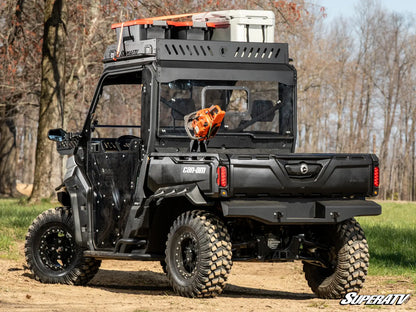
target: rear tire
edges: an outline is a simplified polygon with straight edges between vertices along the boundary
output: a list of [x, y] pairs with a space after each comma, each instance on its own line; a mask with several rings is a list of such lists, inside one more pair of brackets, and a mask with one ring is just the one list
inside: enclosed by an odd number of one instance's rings
[[324, 268], [307, 263], [305, 263], [303, 268], [308, 285], [317, 296], [321, 298], [334, 299], [344, 297], [347, 292], [359, 292], [363, 285], [368, 270], [369, 260], [368, 244], [365, 238], [364, 232], [357, 221], [353, 218], [343, 222], [337, 226], [337, 233], [326, 233], [327, 237], [334, 235], [334, 239], [333, 246], [329, 252], [328, 257], [333, 264], [332, 268]]
[[189, 297], [214, 297], [218, 295], [222, 292], [232, 265], [232, 256], [230, 236], [223, 222], [216, 216], [210, 213], [199, 211], [188, 211], [179, 216], [174, 222], [171, 228], [168, 236], [165, 261], [167, 266], [167, 274], [169, 281], [175, 292], [182, 296]]
[[26, 236], [25, 251], [25, 257], [29, 268], [35, 276], [35, 279], [44, 283], [55, 283], [81, 285], [87, 284], [94, 276], [98, 271], [101, 261], [91, 258], [87, 258], [83, 256], [83, 250], [76, 244], [73, 229], [74, 226], [72, 217], [69, 210], [64, 208], [48, 209], [35, 219], [30, 227]]

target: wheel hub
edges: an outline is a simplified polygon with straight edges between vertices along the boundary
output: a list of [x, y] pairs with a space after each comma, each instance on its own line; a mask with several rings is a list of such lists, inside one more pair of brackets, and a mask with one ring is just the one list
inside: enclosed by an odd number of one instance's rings
[[75, 243], [73, 238], [71, 234], [67, 231], [61, 227], [57, 226], [47, 230], [41, 237], [39, 252], [40, 258], [43, 264], [50, 269], [54, 271], [62, 271], [68, 268], [72, 264], [74, 256], [76, 252]]
[[189, 233], [184, 233], [180, 235], [176, 245], [174, 257], [175, 263], [179, 273], [186, 279], [192, 278], [195, 274], [198, 264], [198, 244], [196, 238], [193, 234]]

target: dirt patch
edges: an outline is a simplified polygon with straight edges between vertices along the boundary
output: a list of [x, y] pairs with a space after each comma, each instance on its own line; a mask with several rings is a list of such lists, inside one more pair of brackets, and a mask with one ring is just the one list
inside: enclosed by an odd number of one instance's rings
[[216, 298], [208, 299], [192, 299], [180, 297], [173, 293], [158, 262], [103, 261], [100, 271], [86, 287], [75, 286], [43, 284], [34, 280], [23, 261], [0, 260], [0, 311], [109, 311], [137, 312], [152, 311], [289, 311], [360, 311], [372, 308], [394, 311], [405, 311], [416, 310], [415, 286], [410, 279], [399, 277], [380, 277], [368, 276], [362, 294], [412, 293], [412, 298], [405, 305], [388, 307], [354, 306], [339, 306], [339, 300], [325, 300], [316, 298], [310, 290], [303, 276], [301, 263], [235, 263], [223, 294]]

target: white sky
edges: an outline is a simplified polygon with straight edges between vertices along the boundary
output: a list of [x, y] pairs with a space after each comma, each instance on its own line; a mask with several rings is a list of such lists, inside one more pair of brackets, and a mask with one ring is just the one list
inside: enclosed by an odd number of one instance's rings
[[[316, 3], [326, 8], [327, 18], [329, 21], [336, 17], [342, 16], [346, 17], [350, 17], [354, 16], [354, 11], [357, 4], [359, 4], [360, 0], [316, 0]], [[392, 11], [395, 11], [400, 13], [411, 14], [416, 15], [416, 0], [379, 0], [382, 6]]]

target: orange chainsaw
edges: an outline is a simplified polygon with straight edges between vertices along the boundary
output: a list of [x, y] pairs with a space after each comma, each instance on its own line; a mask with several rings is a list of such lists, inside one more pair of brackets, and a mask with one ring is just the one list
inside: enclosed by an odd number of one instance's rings
[[[192, 139], [200, 141], [205, 141], [215, 136], [218, 130], [225, 115], [225, 112], [217, 105], [213, 105], [209, 108], [202, 109], [184, 116], [185, 125], [185, 129], [189, 137]], [[193, 131], [193, 136], [191, 132], [191, 131]]]

